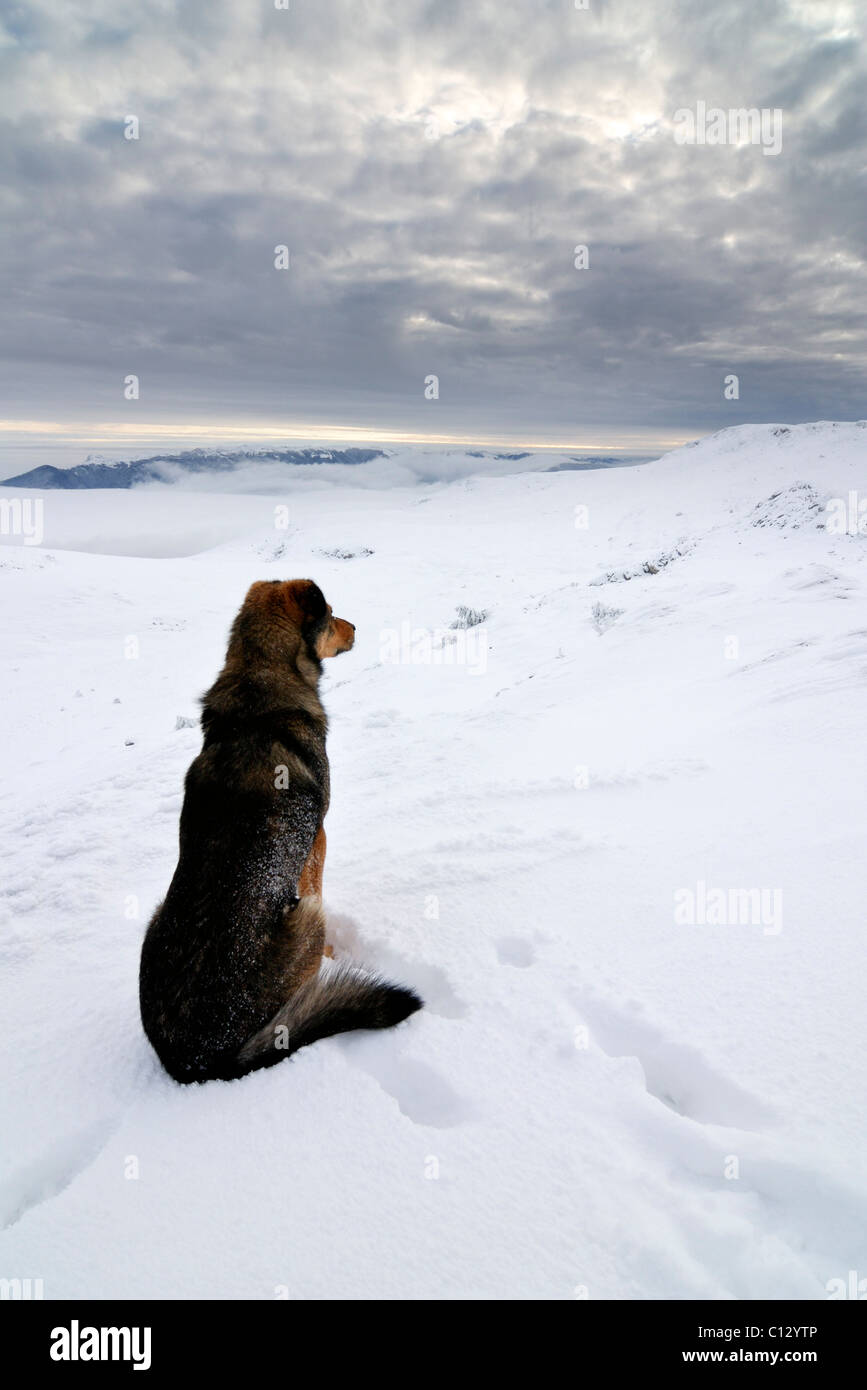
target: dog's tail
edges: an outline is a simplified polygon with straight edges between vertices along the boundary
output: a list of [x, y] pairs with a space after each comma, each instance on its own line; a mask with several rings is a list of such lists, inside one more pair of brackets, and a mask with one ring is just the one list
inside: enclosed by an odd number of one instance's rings
[[381, 1029], [394, 1026], [424, 1006], [423, 1001], [412, 989], [387, 982], [377, 976], [371, 976], [353, 965], [343, 964], [307, 981], [292, 995], [267, 1024], [245, 1042], [237, 1055], [238, 1075], [279, 1062], [300, 1049], [320, 1039], [343, 1032], [360, 1029]]

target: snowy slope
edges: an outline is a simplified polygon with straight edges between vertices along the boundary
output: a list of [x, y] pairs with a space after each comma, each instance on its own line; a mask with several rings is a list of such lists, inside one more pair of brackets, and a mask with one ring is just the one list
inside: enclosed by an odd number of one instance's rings
[[[867, 430], [863, 425], [734, 428], [642, 468], [470, 478], [384, 490], [359, 480], [239, 497], [157, 486], [125, 494], [57, 492], [46, 498], [46, 545], [0, 548], [6, 639], [2, 822], [3, 1075], [0, 1276], [43, 1278], [47, 1297], [825, 1298], [827, 1280], [865, 1272], [863, 905], [867, 536], [829, 532], [826, 503], [866, 484]], [[182, 777], [199, 744], [197, 728], [175, 727], [219, 669], [228, 625], [252, 579], [308, 575], [358, 628], [356, 650], [329, 665], [326, 687], [333, 783], [325, 891], [337, 945], [422, 991], [428, 1007], [394, 1033], [333, 1038], [244, 1081], [181, 1089], [162, 1074], [139, 1029], [136, 989], [140, 936], [173, 871]], [[683, 894], [752, 889], [774, 913], [744, 924], [677, 920]], [[439, 644], [459, 604], [489, 611], [483, 634], [458, 632], [453, 665]], [[430, 661], [388, 661], [387, 634], [408, 634]], [[274, 506], [289, 502], [289, 530], [274, 529]]]

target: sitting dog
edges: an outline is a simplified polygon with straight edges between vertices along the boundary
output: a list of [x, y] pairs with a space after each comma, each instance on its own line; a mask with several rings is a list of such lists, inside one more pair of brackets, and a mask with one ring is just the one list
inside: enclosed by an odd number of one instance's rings
[[165, 899], [150, 921], [141, 954], [140, 999], [143, 1028], [167, 1072], [179, 1082], [231, 1079], [279, 1061], [315, 1040], [347, 1030], [385, 1028], [398, 1023], [423, 1006], [416, 993], [343, 965], [319, 973], [325, 947], [325, 920], [321, 897], [325, 846], [323, 820], [329, 805], [329, 767], [326, 751], [327, 718], [317, 693], [322, 660], [352, 649], [355, 630], [351, 623], [334, 617], [319, 587], [310, 580], [254, 582], [232, 627], [224, 669], [202, 700], [203, 747], [186, 775], [178, 865]]

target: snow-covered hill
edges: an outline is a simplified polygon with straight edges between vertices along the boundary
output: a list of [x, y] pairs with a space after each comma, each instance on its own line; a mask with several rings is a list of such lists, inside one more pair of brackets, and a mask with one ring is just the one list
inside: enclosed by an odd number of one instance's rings
[[[63, 492], [44, 497], [45, 544], [0, 548], [6, 630], [2, 824], [3, 1146], [1, 1276], [43, 1278], [46, 1297], [826, 1298], [828, 1281], [867, 1271], [863, 1022], [867, 536], [858, 532], [857, 505], [867, 486], [867, 425], [735, 428], [641, 468], [464, 478], [394, 490], [296, 479], [281, 493], [238, 496], [154, 486], [131, 493]], [[325, 896], [339, 947], [421, 990], [428, 1007], [394, 1033], [333, 1038], [244, 1081], [181, 1090], [160, 1071], [137, 1021], [137, 965], [143, 927], [173, 872], [182, 777], [197, 748], [196, 699], [220, 666], [228, 624], [253, 578], [314, 576], [339, 614], [358, 624], [356, 649], [329, 666], [326, 685], [333, 783]], [[482, 627], [450, 628], [460, 606], [488, 613]]]

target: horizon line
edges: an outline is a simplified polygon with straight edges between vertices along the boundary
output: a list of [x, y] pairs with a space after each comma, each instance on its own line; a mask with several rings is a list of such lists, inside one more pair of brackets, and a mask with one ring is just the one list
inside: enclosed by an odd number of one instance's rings
[[635, 432], [637, 437], [629, 439], [625, 432], [615, 432], [612, 440], [601, 439], [581, 440], [570, 439], [546, 440], [469, 433], [424, 432], [351, 425], [294, 424], [289, 427], [270, 424], [246, 426], [235, 424], [150, 424], [110, 421], [99, 424], [56, 421], [0, 420], [0, 445], [11, 448], [19, 435], [22, 447], [40, 435], [44, 442], [73, 447], [133, 447], [135, 440], [205, 441], [215, 445], [220, 441], [239, 444], [257, 442], [318, 443], [468, 446], [472, 447], [620, 453], [676, 449], [702, 435]]

